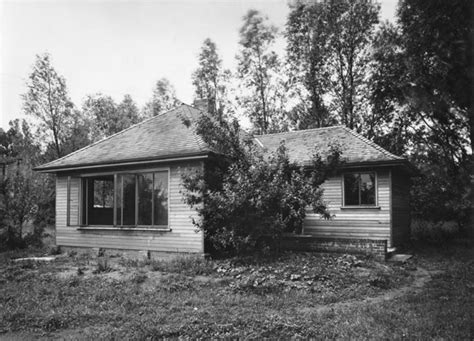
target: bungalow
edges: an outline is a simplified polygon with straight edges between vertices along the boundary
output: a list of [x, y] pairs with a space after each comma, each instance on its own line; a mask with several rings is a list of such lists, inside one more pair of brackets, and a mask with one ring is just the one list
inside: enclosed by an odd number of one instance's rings
[[[203, 169], [205, 162], [213, 153], [203, 141], [185, 121], [192, 121], [202, 114], [198, 109], [183, 104], [173, 110], [147, 120], [66, 156], [36, 168], [40, 172], [56, 173], [56, 242], [58, 246], [131, 250], [158, 252], [204, 253], [204, 238], [202, 232], [196, 231], [191, 219], [197, 218], [196, 211], [183, 203], [181, 189], [181, 174], [188, 169]], [[275, 150], [281, 141], [285, 142], [291, 160], [303, 164], [309, 161], [315, 149], [326, 152], [334, 141], [341, 146], [345, 162], [338, 175], [330, 178], [324, 184], [324, 197], [333, 216], [332, 220], [325, 220], [309, 212], [304, 225], [303, 235], [314, 243], [336, 246], [347, 245], [373, 250], [379, 244], [383, 246], [383, 251], [402, 242], [409, 233], [409, 208], [408, 204], [409, 178], [408, 165], [406, 160], [391, 153], [347, 128], [340, 126], [283, 133], [254, 136], [255, 141], [262, 149]]]

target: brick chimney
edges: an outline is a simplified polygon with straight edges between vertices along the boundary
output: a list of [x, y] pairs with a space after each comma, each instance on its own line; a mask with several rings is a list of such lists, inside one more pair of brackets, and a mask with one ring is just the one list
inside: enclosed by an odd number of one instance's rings
[[203, 112], [208, 113], [208, 108], [209, 110], [208, 103], [208, 99], [206, 98], [202, 99], [198, 99], [194, 100], [193, 105], [194, 107]]

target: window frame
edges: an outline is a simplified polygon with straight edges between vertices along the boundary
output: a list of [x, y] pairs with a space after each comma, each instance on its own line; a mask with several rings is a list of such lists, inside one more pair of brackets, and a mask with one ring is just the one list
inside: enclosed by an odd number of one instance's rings
[[[342, 202], [342, 208], [359, 208], [380, 209], [380, 206], [378, 204], [378, 175], [377, 171], [371, 170], [365, 170], [361, 171], [353, 171], [343, 172], [341, 175], [341, 180]], [[350, 205], [346, 205], [345, 181], [345, 176], [351, 174], [374, 174], [374, 182], [375, 200], [374, 204], [366, 204]], [[360, 183], [359, 185], [359, 192], [360, 190]]]
[[[80, 215], [79, 230], [85, 230], [89, 229], [114, 230], [146, 231], [148, 230], [171, 231], [170, 224], [170, 203], [171, 171], [170, 167], [157, 167], [159, 168], [154, 168], [134, 170], [125, 170], [104, 172], [86, 173], [80, 174], [79, 177], [81, 179], [80, 192]], [[168, 202], [167, 207], [168, 221], [168, 225], [154, 225], [154, 218], [152, 213], [152, 225], [142, 225], [138, 224], [138, 180], [138, 174], [150, 173], [152, 174], [158, 172], [167, 172], [167, 186]], [[106, 175], [113, 176], [114, 182], [113, 209], [113, 225], [90, 225], [88, 221], [89, 220], [88, 205], [83, 204], [85, 194], [85, 201], [89, 200], [88, 195], [88, 179]], [[124, 174], [134, 175], [135, 179], [135, 224], [131, 225], [122, 225], [117, 222], [117, 189], [119, 179], [124, 179], [118, 176]], [[121, 195], [122, 201], [123, 199], [123, 184], [121, 187], [122, 192]], [[120, 208], [123, 211], [123, 202]], [[121, 215], [123, 223], [123, 214]], [[153, 180], [155, 178], [153, 174]]]

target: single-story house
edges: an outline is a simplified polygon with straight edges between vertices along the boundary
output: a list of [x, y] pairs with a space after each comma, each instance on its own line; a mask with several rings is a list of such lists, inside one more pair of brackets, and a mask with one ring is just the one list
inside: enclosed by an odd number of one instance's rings
[[[183, 202], [181, 188], [181, 173], [190, 169], [203, 169], [206, 160], [214, 154], [186, 121], [194, 121], [202, 112], [192, 106], [182, 105], [175, 109], [149, 119], [61, 158], [36, 168], [40, 172], [56, 173], [56, 242], [58, 246], [166, 252], [205, 253], [203, 232], [197, 232], [191, 220], [197, 218], [196, 211]], [[303, 164], [309, 161], [315, 150], [327, 151], [334, 140], [341, 147], [344, 164], [338, 175], [330, 178], [324, 184], [324, 195], [333, 219], [325, 220], [309, 212], [304, 225], [303, 235], [324, 241], [353, 243], [362, 240], [376, 243], [382, 241], [385, 249], [401, 243], [409, 234], [409, 168], [406, 160], [394, 155], [349, 129], [341, 126], [255, 136], [255, 143], [265, 150], [276, 150], [281, 141], [285, 142], [291, 160]]]

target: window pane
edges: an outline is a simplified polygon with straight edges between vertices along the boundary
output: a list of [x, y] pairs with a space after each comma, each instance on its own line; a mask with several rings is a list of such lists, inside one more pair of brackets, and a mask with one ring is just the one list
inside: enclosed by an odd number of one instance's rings
[[116, 213], [116, 219], [117, 225], [121, 226], [122, 224], [122, 176], [118, 174], [117, 178], [116, 191], [116, 208], [117, 206]]
[[113, 188], [114, 190], [113, 178], [106, 180], [99, 180], [95, 179], [93, 180], [94, 198], [94, 208], [113, 208]]
[[147, 174], [138, 174], [138, 198], [139, 202], [138, 207], [138, 225], [152, 225], [152, 202], [153, 180], [153, 173]]
[[87, 187], [88, 193], [86, 194], [87, 204], [87, 223], [90, 225], [113, 225], [113, 207], [114, 185], [113, 176], [102, 176], [87, 179]]
[[375, 205], [375, 174], [373, 173], [368, 173], [364, 174], [360, 174], [360, 180], [361, 200], [361, 205]]
[[135, 218], [135, 202], [136, 196], [135, 179], [135, 175], [130, 175], [126, 174], [128, 175], [123, 175], [123, 225], [136, 225]]
[[154, 198], [154, 225], [168, 225], [168, 172], [155, 172], [154, 175], [154, 188], [153, 192]]
[[359, 205], [359, 175], [357, 174], [345, 174], [344, 177], [344, 205]]

